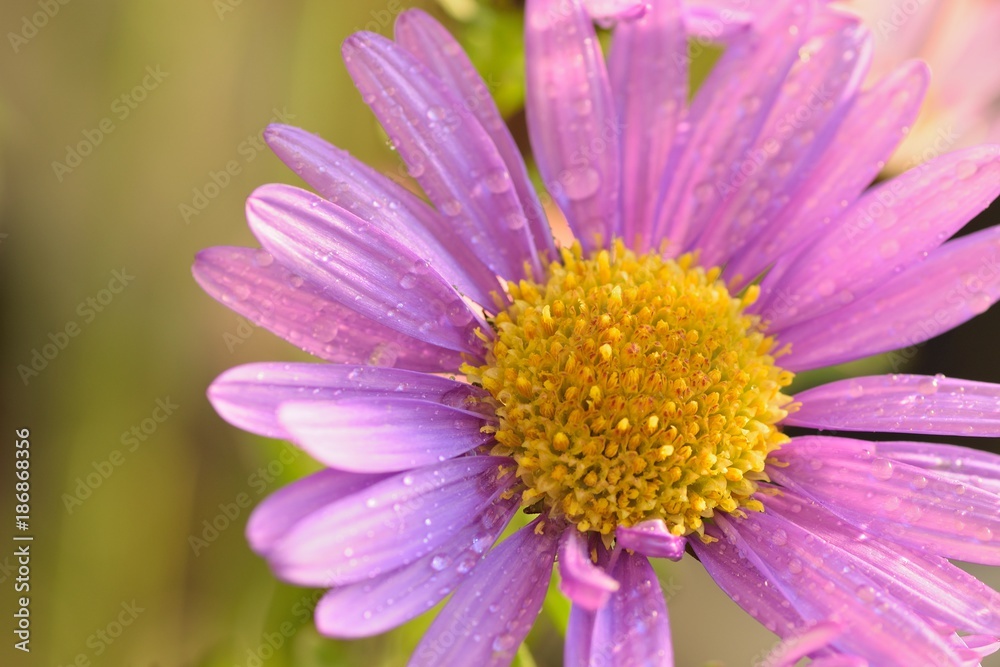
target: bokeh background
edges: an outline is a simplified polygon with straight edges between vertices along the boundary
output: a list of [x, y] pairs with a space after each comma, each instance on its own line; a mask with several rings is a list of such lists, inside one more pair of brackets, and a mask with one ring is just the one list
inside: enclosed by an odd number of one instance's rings
[[[0, 462], [0, 665], [232, 666], [401, 665], [429, 621], [423, 618], [389, 635], [346, 644], [320, 638], [308, 620], [317, 592], [280, 585], [247, 546], [242, 533], [248, 513], [265, 495], [314, 469], [314, 464], [287, 445], [247, 435], [221, 422], [203, 396], [209, 381], [231, 365], [262, 360], [305, 360], [306, 356], [264, 331], [255, 329], [200, 292], [188, 270], [195, 252], [209, 245], [252, 245], [243, 216], [243, 201], [256, 186], [269, 182], [299, 183], [262, 145], [261, 130], [275, 119], [308, 128], [382, 169], [398, 174], [399, 164], [340, 63], [340, 41], [358, 28], [390, 33], [394, 15], [413, 5], [434, 12], [458, 32], [523, 141], [521, 25], [516, 3], [418, 0], [294, 0], [280, 4], [244, 1], [6, 0], [0, 7], [5, 44], [0, 45], [0, 377], [4, 439]], [[659, 569], [669, 599], [678, 665], [749, 665], [763, 657], [776, 640], [728, 600], [690, 558]], [[30, 428], [32, 473], [31, 654], [13, 651], [13, 431]], [[1000, 382], [997, 348], [1000, 319], [996, 310], [916, 350], [908, 369]], [[559, 665], [565, 606], [549, 605], [518, 660], [524, 666]], [[836, 375], [883, 370], [892, 362], [882, 357], [832, 372]], [[979, 227], [997, 222], [995, 210], [974, 223]], [[980, 569], [976, 572], [999, 587], [999, 575]], [[32, 358], [48, 344], [52, 359]]]

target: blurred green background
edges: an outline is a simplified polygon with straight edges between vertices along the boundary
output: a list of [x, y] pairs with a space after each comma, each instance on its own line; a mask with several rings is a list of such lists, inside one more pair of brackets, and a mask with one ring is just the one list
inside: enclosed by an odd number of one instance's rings
[[[252, 245], [243, 216], [243, 200], [258, 184], [297, 181], [259, 140], [264, 126], [276, 119], [303, 126], [387, 171], [400, 166], [340, 64], [339, 43], [358, 28], [390, 33], [393, 17], [410, 5], [432, 10], [459, 31], [518, 133], [523, 137], [520, 23], [514, 6], [479, 10], [467, 0], [449, 0], [450, 16], [430, 0], [258, 3], [240, 0], [189, 2], [9, 0], [0, 7], [6, 42], [0, 50], [0, 306], [3, 316], [1, 421], [7, 438], [0, 462], [0, 619], [0, 665], [241, 666], [402, 665], [428, 618], [385, 636], [346, 645], [318, 637], [308, 618], [317, 593], [280, 585], [247, 546], [242, 534], [249, 508], [278, 487], [314, 469], [308, 459], [282, 443], [251, 437], [221, 422], [203, 396], [208, 383], [226, 368], [251, 361], [307, 359], [290, 345], [250, 326], [200, 292], [188, 271], [195, 251], [209, 245]], [[691, 559], [660, 569], [669, 600], [678, 665], [746, 665], [763, 657], [775, 639], [728, 600]], [[30, 428], [32, 489], [31, 655], [13, 650], [13, 431]], [[920, 349], [917, 369], [997, 381], [996, 312]], [[534, 630], [520, 664], [561, 665], [558, 604]], [[32, 358], [49, 344], [50, 359]]]

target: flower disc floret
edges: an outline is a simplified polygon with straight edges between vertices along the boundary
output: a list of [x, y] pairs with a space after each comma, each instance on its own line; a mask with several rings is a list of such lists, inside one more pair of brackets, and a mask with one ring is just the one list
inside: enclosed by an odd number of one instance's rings
[[715, 510], [763, 509], [753, 497], [768, 455], [788, 439], [775, 425], [786, 416], [790, 398], [782, 393], [793, 375], [775, 365], [772, 339], [763, 333], [758, 318], [744, 312], [758, 292], [753, 286], [735, 298], [719, 279], [720, 270], [697, 267], [691, 254], [670, 261], [655, 253], [638, 256], [620, 242], [585, 259], [579, 245], [561, 251], [561, 263], [549, 264], [545, 283], [523, 281], [508, 284], [513, 303], [491, 320], [496, 333], [485, 365], [464, 370], [491, 394], [498, 419], [493, 453], [515, 459], [525, 505], [576, 524], [578, 529], [610, 536], [617, 526], [630, 526], [649, 519], [663, 519], [677, 535], [698, 531]]

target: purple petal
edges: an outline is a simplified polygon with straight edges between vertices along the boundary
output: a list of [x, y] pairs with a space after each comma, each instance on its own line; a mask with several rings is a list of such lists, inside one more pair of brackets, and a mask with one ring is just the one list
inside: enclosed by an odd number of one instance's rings
[[475, 575], [461, 586], [424, 635], [409, 662], [409, 667], [432, 667], [470, 665], [486, 667], [507, 667], [538, 614], [547, 591], [559, 536], [559, 532], [537, 520], [509, 537], [489, 553], [477, 569]]
[[924, 468], [955, 480], [969, 484], [994, 494], [1000, 495], [1000, 455], [959, 446], [916, 442], [885, 442], [878, 445], [879, 453], [890, 459], [920, 468]]
[[646, 557], [621, 550], [610, 574], [619, 581], [621, 587], [600, 610], [595, 612], [589, 655], [591, 665], [673, 665], [673, 656], [666, 602], [655, 573]]
[[672, 241], [673, 252], [690, 249], [690, 243], [718, 211], [721, 201], [717, 183], [729, 181], [736, 174], [768, 116], [780, 91], [782, 82], [797, 57], [812, 10], [812, 3], [802, 0], [780, 0], [775, 2], [771, 14], [759, 27], [747, 31], [734, 39], [695, 96], [688, 114], [691, 125], [690, 130], [677, 145], [667, 169], [670, 179], [658, 215], [656, 239], [664, 235]]
[[640, 251], [647, 251], [650, 245], [660, 184], [673, 144], [678, 125], [685, 112], [688, 93], [688, 41], [684, 28], [679, 0], [662, 0], [652, 4], [642, 19], [621, 24], [615, 30], [608, 65], [610, 80], [622, 126], [622, 239]]
[[470, 243], [474, 253], [496, 273], [510, 279], [524, 278], [526, 262], [539, 276], [543, 275], [524, 211], [512, 184], [510, 173], [493, 141], [474, 116], [468, 113], [452, 90], [405, 49], [378, 35], [361, 32], [348, 37], [343, 46], [344, 61], [358, 89], [396, 145], [397, 150], [430, 199]]
[[671, 534], [662, 520], [656, 519], [642, 522], [631, 527], [617, 527], [615, 535], [619, 546], [638, 552], [648, 557], [666, 558], [671, 560], [678, 561], [683, 557], [687, 542], [686, 538]]
[[1000, 146], [982, 146], [942, 156], [872, 189], [855, 202], [784, 271], [767, 277], [756, 312], [766, 312], [777, 297], [788, 305], [783, 313], [771, 320], [774, 331], [840, 307], [869, 293], [894, 275], [919, 262], [987, 206], [1000, 192]]
[[320, 601], [315, 611], [316, 628], [324, 635], [344, 638], [365, 637], [385, 632], [427, 611], [463, 583], [475, 569], [513, 516], [520, 504], [520, 497], [515, 493], [510, 499], [500, 498], [483, 512], [479, 519], [457, 531], [437, 550], [395, 571], [375, 580], [358, 582], [331, 590]]
[[648, 10], [654, 10], [656, 6], [647, 8], [646, 0], [582, 0], [585, 8], [592, 19], [600, 24], [605, 25], [618, 21], [632, 21], [640, 18], [648, 14]]
[[820, 436], [808, 436], [795, 439], [772, 455], [775, 460], [785, 463], [787, 467], [771, 465], [766, 470], [774, 481], [808, 496], [845, 520], [864, 529], [867, 533], [915, 548], [920, 552], [991, 565], [1000, 565], [1000, 497], [975, 487], [928, 470], [893, 461], [881, 455], [876, 443]]
[[834, 639], [844, 633], [845, 627], [839, 624], [826, 622], [816, 624], [805, 631], [784, 641], [778, 648], [769, 653], [764, 663], [770, 667], [794, 667], [802, 659], [817, 651], [826, 647]]
[[282, 403], [278, 412], [280, 423], [293, 435], [292, 439], [314, 458], [329, 467], [356, 472], [390, 472], [406, 470], [439, 462], [457, 456], [489, 442], [493, 435], [480, 432], [486, 418], [480, 414], [426, 400], [394, 397], [359, 397], [322, 401], [293, 401]]
[[472, 113], [493, 141], [506, 167], [527, 219], [533, 240], [542, 255], [550, 259], [557, 258], [552, 233], [518, 147], [504, 121], [486, 85], [461, 47], [446, 29], [422, 10], [412, 9], [400, 14], [395, 25], [396, 41], [413, 54], [434, 74], [455, 91], [462, 101], [465, 111]]
[[564, 646], [564, 667], [591, 667], [593, 664], [590, 659], [591, 642], [593, 633], [595, 614], [576, 605], [572, 605], [569, 617]]
[[512, 474], [500, 476], [500, 469], [513, 464], [508, 458], [476, 456], [452, 460], [390, 477], [367, 488], [365, 492], [351, 495], [329, 505], [299, 521], [268, 553], [272, 568], [285, 580], [302, 585], [328, 587], [370, 579], [404, 566], [437, 550], [457, 531], [475, 521], [515, 481]]
[[280, 125], [270, 125], [263, 135], [270, 147], [279, 157], [314, 189], [335, 204], [401, 241], [427, 260], [449, 284], [454, 285], [459, 292], [488, 307], [494, 304], [492, 294], [501, 292], [496, 276], [472, 252], [461, 234], [456, 234], [454, 226], [415, 195], [348, 154], [316, 136], [297, 128]]
[[480, 349], [474, 329], [489, 330], [485, 323], [422, 257], [393, 237], [314, 194], [285, 185], [268, 185], [257, 189], [247, 202], [247, 216], [251, 229], [266, 249], [286, 266], [294, 266], [307, 278], [322, 286], [327, 296], [386, 326], [408, 335], [445, 348], [475, 353]]
[[529, 133], [539, 170], [548, 189], [564, 213], [578, 240], [586, 252], [598, 246], [598, 238], [607, 244], [620, 230], [619, 189], [620, 185], [619, 140], [620, 131], [603, 56], [590, 19], [578, 0], [528, 0], [525, 7], [526, 107]]
[[856, 570], [871, 578], [877, 588], [889, 594], [897, 601], [926, 619], [932, 619], [949, 627], [971, 632], [990, 633], [1000, 632], [1000, 594], [946, 560], [936, 556], [925, 556], [908, 549], [869, 538], [860, 529], [845, 523], [819, 505], [786, 489], [781, 495], [762, 497], [767, 511], [773, 512], [841, 550], [851, 557], [845, 560]]
[[307, 352], [327, 361], [345, 363], [365, 363], [383, 366], [396, 366], [431, 372], [457, 371], [463, 362], [460, 352], [433, 345], [385, 326], [344, 305], [331, 301], [319, 284], [295, 274], [278, 263], [266, 251], [233, 247], [213, 247], [199, 252], [193, 267], [194, 277], [207, 293], [248, 320], [235, 329], [237, 340], [243, 340], [253, 332], [252, 326], [263, 327]]
[[783, 367], [796, 371], [819, 367], [918, 344], [965, 322], [986, 310], [1000, 298], [1000, 264], [997, 259], [1000, 248], [1000, 228], [993, 227], [946, 243], [922, 262], [903, 271], [848, 305], [776, 333], [780, 341], [792, 344], [791, 353], [782, 358]]
[[[725, 276], [751, 278], [760, 274], [772, 263], [816, 234], [817, 226], [826, 225], [869, 186], [916, 119], [930, 76], [929, 68], [923, 62], [912, 62], [901, 67], [870, 89], [858, 95], [845, 117], [835, 138], [811, 164], [802, 164], [804, 171], [799, 186], [785, 207], [773, 212], [770, 224], [764, 228], [755, 240], [742, 248], [727, 265]], [[780, 312], [765, 316], [768, 321], [778, 319]]]
[[432, 401], [455, 407], [471, 409], [485, 392], [470, 385], [430, 374], [369, 366], [310, 364], [257, 363], [235, 367], [221, 374], [208, 389], [208, 396], [213, 406], [223, 419], [244, 430], [271, 438], [291, 439], [291, 435], [278, 420], [277, 410], [286, 401], [326, 401], [351, 398], [400, 398]]
[[741, 35], [753, 21], [753, 17], [750, 13], [738, 11], [729, 7], [720, 8], [709, 6], [690, 5], [685, 2], [684, 11], [684, 21], [686, 32], [692, 37], [704, 41], [726, 42], [736, 35]]
[[847, 379], [820, 386], [797, 394], [795, 400], [802, 406], [784, 420], [783, 424], [831, 430], [901, 432], [988, 437], [1000, 436], [1000, 385], [956, 379], [916, 375], [884, 375]]
[[729, 179], [716, 184], [722, 199], [720, 208], [698, 238], [699, 260], [704, 266], [720, 266], [726, 263], [736, 250], [758, 235], [798, 190], [811, 165], [829, 146], [850, 108], [871, 61], [872, 33], [862, 26], [859, 19], [845, 14], [822, 14], [810, 23], [806, 39], [760, 134], [747, 154], [741, 157], [740, 167]]
[[386, 478], [386, 475], [370, 475], [331, 470], [323, 470], [287, 485], [272, 494], [253, 510], [246, 526], [246, 537], [252, 549], [259, 554], [266, 556], [283, 537], [301, 520], [335, 502], [361, 491]]
[[716, 521], [736, 549], [746, 549], [763, 566], [766, 578], [781, 591], [796, 611], [809, 621], [831, 621], [847, 627], [845, 633], [833, 642], [834, 648], [842, 653], [861, 656], [873, 664], [921, 667], [961, 664], [959, 656], [926, 621], [905, 606], [895, 601], [870, 577], [856, 567], [857, 561], [841, 550], [773, 512], [751, 513], [742, 521], [716, 514]]
[[790, 604], [784, 592], [778, 589], [770, 579], [768, 570], [752, 552], [734, 546], [716, 526], [709, 524], [705, 528], [706, 535], [716, 540], [707, 544], [698, 539], [691, 540], [692, 549], [716, 584], [742, 608], [767, 629], [783, 638], [793, 636], [805, 627], [805, 620]]
[[577, 530], [570, 528], [564, 531], [558, 550], [559, 571], [561, 576], [560, 589], [574, 604], [590, 611], [596, 610], [603, 606], [611, 595], [619, 589], [619, 583], [591, 561], [586, 538]]

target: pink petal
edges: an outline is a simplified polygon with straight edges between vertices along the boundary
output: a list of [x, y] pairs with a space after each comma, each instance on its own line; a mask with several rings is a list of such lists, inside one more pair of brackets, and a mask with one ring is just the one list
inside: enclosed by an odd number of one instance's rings
[[[823, 153], [809, 163], [803, 164], [800, 184], [785, 206], [769, 212], [770, 222], [755, 239], [740, 249], [727, 266], [725, 276], [749, 279], [760, 274], [779, 258], [805, 243], [837, 216], [870, 185], [915, 121], [930, 77], [929, 69], [923, 62], [912, 62], [901, 67], [871, 88], [858, 95], [847, 112], [836, 136]], [[772, 313], [762, 310], [765, 320], [776, 321], [789, 306], [782, 301], [775, 300]]]
[[942, 444], [911, 442], [879, 442], [879, 453], [890, 459], [920, 468], [931, 470], [938, 474], [976, 487], [1000, 496], [1000, 455], [969, 448]]
[[699, 261], [706, 266], [720, 266], [726, 263], [734, 252], [757, 235], [775, 217], [775, 213], [797, 193], [814, 161], [826, 151], [851, 107], [871, 60], [872, 35], [857, 19], [838, 12], [818, 16], [810, 23], [805, 41], [762, 130], [747, 154], [740, 157], [739, 169], [716, 186], [723, 202], [696, 242], [700, 252]]
[[485, 323], [422, 257], [396, 239], [316, 195], [290, 186], [268, 185], [257, 189], [247, 202], [247, 216], [251, 229], [266, 249], [286, 266], [294, 266], [307, 278], [322, 286], [325, 295], [392, 329], [436, 345], [462, 352], [474, 352], [481, 348], [474, 329], [489, 330]]
[[540, 277], [541, 267], [522, 206], [512, 185], [510, 173], [493, 141], [474, 116], [468, 113], [452, 90], [405, 49], [378, 35], [361, 32], [348, 37], [343, 46], [344, 61], [358, 89], [392, 139], [410, 171], [442, 214], [449, 217], [480, 259], [496, 273], [512, 280], [523, 277], [526, 262]]
[[764, 23], [732, 40], [727, 49], [695, 96], [689, 111], [690, 129], [675, 145], [674, 153], [667, 167], [670, 179], [660, 207], [654, 241], [664, 236], [672, 240], [673, 254], [691, 248], [691, 243], [718, 211], [721, 201], [716, 183], [728, 181], [735, 174], [764, 124], [780, 92], [782, 82], [795, 60], [811, 15], [811, 3], [803, 0], [778, 0]]
[[230, 335], [241, 341], [253, 333], [253, 325], [264, 328], [319, 358], [332, 362], [359, 363], [401, 367], [431, 372], [457, 371], [463, 360], [460, 352], [431, 344], [388, 327], [330, 299], [318, 283], [306, 279], [281, 265], [267, 252], [248, 248], [215, 247], [200, 251], [193, 267], [194, 277], [207, 293], [248, 320], [238, 325]]
[[820, 367], [917, 344], [955, 327], [984, 312], [1000, 298], [1000, 264], [997, 259], [1000, 248], [1000, 228], [993, 227], [949, 242], [931, 253], [927, 259], [901, 272], [851, 303], [810, 320], [775, 333], [782, 342], [792, 344], [791, 353], [782, 358], [783, 367], [796, 371]]
[[573, 603], [591, 612], [603, 606], [611, 595], [619, 589], [619, 583], [591, 561], [586, 538], [577, 530], [570, 528], [564, 531], [558, 550], [559, 571], [561, 576], [560, 589]]
[[506, 167], [527, 219], [533, 240], [542, 255], [551, 259], [556, 258], [554, 241], [543, 209], [528, 175], [524, 160], [493, 99], [489, 89], [461, 47], [446, 29], [422, 10], [412, 9], [400, 14], [395, 25], [396, 41], [413, 54], [433, 73], [452, 89], [462, 101], [466, 111], [472, 113], [493, 141]]
[[777, 587], [770, 579], [770, 573], [754, 554], [731, 543], [722, 531], [714, 525], [708, 524], [705, 533], [716, 541], [707, 544], [698, 539], [691, 540], [692, 549], [716, 584], [742, 608], [768, 630], [784, 638], [795, 636], [805, 627], [806, 621], [801, 614], [791, 606], [785, 592]]
[[220, 375], [209, 388], [208, 397], [216, 411], [228, 422], [244, 430], [271, 438], [291, 439], [291, 435], [279, 421], [277, 412], [280, 405], [288, 401], [327, 401], [350, 398], [402, 398], [432, 401], [459, 408], [471, 408], [483, 394], [482, 390], [460, 382], [429, 374], [370, 366], [313, 364], [255, 363], [232, 368]]
[[779, 647], [768, 654], [765, 663], [769, 667], [794, 667], [800, 660], [821, 649], [826, 647], [831, 641], [844, 633], [845, 627], [836, 623], [822, 622], [812, 626], [807, 630], [784, 641]]
[[845, 633], [833, 641], [833, 647], [840, 652], [865, 658], [872, 664], [920, 667], [960, 664], [959, 656], [928, 623], [905, 606], [895, 601], [870, 577], [855, 567], [857, 561], [836, 547], [773, 512], [749, 513], [743, 521], [717, 515], [715, 520], [735, 548], [749, 551], [759, 563], [771, 584], [779, 588], [795, 610], [811, 621], [830, 621], [846, 627]]
[[452, 458], [489, 442], [492, 438], [491, 434], [480, 432], [486, 418], [477, 413], [421, 399], [389, 397], [358, 397], [323, 401], [290, 401], [282, 404], [278, 412], [280, 422], [292, 436], [293, 440], [315, 459], [330, 467], [355, 472], [391, 472], [411, 469]]
[[667, 528], [665, 522], [659, 519], [655, 519], [642, 522], [631, 527], [617, 527], [615, 534], [619, 546], [635, 551], [649, 557], [665, 558], [676, 561], [680, 560], [684, 555], [687, 539], [671, 534]]
[[833, 310], [860, 298], [879, 287], [895, 274], [916, 264], [984, 209], [1000, 194], [1000, 146], [984, 146], [945, 155], [872, 189], [855, 202], [784, 271], [765, 278], [767, 293], [755, 310], [765, 312], [778, 295], [788, 308], [771, 322], [774, 331]]
[[246, 536], [251, 548], [259, 554], [266, 556], [281, 539], [300, 521], [330, 504], [362, 491], [387, 477], [386, 475], [364, 475], [332, 470], [322, 470], [285, 486], [272, 494], [253, 510], [246, 526]]
[[508, 499], [500, 498], [483, 512], [479, 519], [455, 532], [440, 548], [397, 570], [371, 581], [362, 581], [330, 590], [318, 603], [314, 616], [317, 628], [324, 635], [343, 638], [365, 637], [385, 632], [427, 611], [467, 580], [518, 509], [521, 500], [516, 494]]
[[650, 5], [650, 9], [641, 19], [621, 24], [615, 30], [608, 65], [610, 80], [622, 126], [622, 239], [640, 251], [647, 251], [650, 246], [661, 182], [673, 144], [678, 125], [686, 110], [688, 91], [687, 61], [688, 45], [679, 0], [662, 0]]
[[476, 456], [452, 460], [390, 477], [370, 486], [362, 493], [356, 493], [329, 504], [299, 521], [267, 553], [273, 569], [284, 579], [302, 585], [329, 587], [371, 579], [409, 564], [439, 549], [457, 531], [475, 521], [513, 483], [514, 475], [498, 476], [502, 467], [513, 465], [509, 458]]
[[578, 0], [528, 0], [525, 7], [526, 102], [529, 134], [541, 175], [548, 189], [565, 214], [578, 240], [586, 252], [596, 247], [600, 238], [605, 244], [620, 231], [619, 191], [620, 185], [619, 140], [620, 131], [603, 56], [590, 19]]
[[673, 655], [666, 601], [654, 571], [644, 556], [622, 551], [610, 571], [612, 576], [619, 581], [621, 587], [600, 610], [591, 612], [594, 616], [589, 654], [590, 665], [673, 665]]
[[795, 439], [771, 456], [777, 461], [787, 463], [786, 467], [771, 465], [766, 470], [773, 480], [815, 500], [837, 515], [873, 535], [915, 548], [919, 552], [992, 565], [1000, 565], [1000, 497], [977, 488], [930, 471], [894, 461], [881, 455], [877, 443], [819, 436], [809, 436]]
[[926, 556], [909, 549], [880, 540], [870, 538], [858, 528], [845, 522], [816, 503], [785, 488], [780, 495], [762, 497], [767, 511], [773, 512], [843, 551], [852, 558], [847, 560], [855, 570], [871, 578], [877, 588], [890, 594], [894, 600], [926, 619], [933, 620], [948, 627], [970, 632], [1000, 632], [1000, 594], [946, 560], [937, 556]]
[[949, 378], [914, 375], [884, 375], [848, 379], [830, 383], [797, 394], [795, 398], [802, 406], [786, 418], [784, 424], [832, 430], [896, 432], [992, 437], [1000, 436], [1000, 385]]
[[537, 617], [547, 590], [560, 533], [548, 525], [536, 535], [539, 519], [509, 537], [489, 553], [471, 578], [461, 586], [424, 635], [409, 662], [409, 667], [432, 667], [470, 665], [486, 667], [507, 667]]
[[451, 223], [412, 193], [342, 150], [303, 130], [289, 126], [270, 125], [263, 135], [271, 149], [315, 190], [335, 204], [401, 241], [427, 260], [455, 289], [488, 308], [494, 304], [492, 294], [502, 293], [496, 277], [471, 251], [468, 239], [459, 234]]

